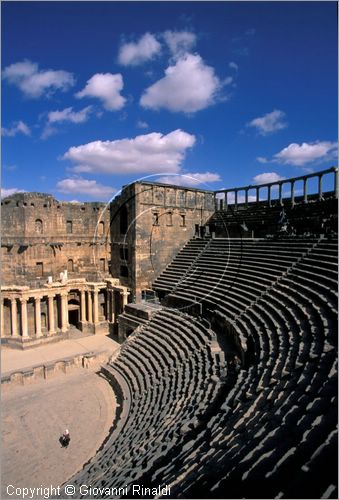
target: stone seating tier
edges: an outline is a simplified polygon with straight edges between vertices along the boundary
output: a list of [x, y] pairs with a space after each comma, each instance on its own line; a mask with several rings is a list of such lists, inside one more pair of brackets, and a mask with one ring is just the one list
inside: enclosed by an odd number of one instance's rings
[[[321, 453], [324, 463], [334, 456], [335, 438], [335, 421], [333, 405], [336, 399], [336, 351], [334, 347], [336, 311], [336, 273], [333, 265], [337, 258], [337, 245], [321, 240], [317, 243], [313, 240], [305, 253], [259, 296], [254, 303], [244, 308], [243, 312], [237, 316], [230, 314], [231, 293], [224, 291], [224, 300], [215, 300], [218, 294], [213, 290], [213, 299], [206, 299], [225, 315], [252, 346], [252, 358], [257, 359], [257, 364], [241, 372], [215, 418], [208, 449], [203, 439], [196, 441], [196, 446], [184, 451], [177, 456], [177, 461], [161, 469], [161, 477], [156, 472], [152, 478], [154, 484], [161, 479], [174, 484], [173, 496], [184, 498], [196, 496], [215, 481], [209, 494], [213, 497], [223, 496], [226, 489], [230, 497], [251, 497], [254, 491], [264, 491], [269, 498], [277, 495], [284, 496], [283, 485], [293, 483], [295, 489], [287, 487], [286, 492], [293, 491], [293, 496], [303, 496], [303, 482], [314, 483], [311, 476], [306, 473], [307, 463], [312, 463], [311, 456]], [[333, 471], [332, 475], [325, 472], [326, 479], [316, 486], [319, 496], [327, 490], [334, 494], [336, 488]], [[208, 277], [194, 279], [194, 275], [185, 283], [194, 285], [202, 298], [207, 289]], [[175, 475], [180, 463], [184, 478], [176, 485]], [[190, 294], [179, 286], [175, 291], [176, 296]], [[210, 282], [215, 283], [217, 275], [210, 266]], [[304, 266], [313, 259], [317, 261], [310, 268], [306, 274]], [[258, 477], [265, 477], [265, 488], [260, 489]], [[332, 441], [332, 446], [322, 446], [322, 441]], [[225, 477], [220, 477], [220, 470], [228, 471]], [[234, 287], [240, 291], [238, 278]]]
[[[336, 475], [337, 369], [337, 280], [336, 263], [338, 250], [336, 242], [320, 238], [303, 238], [271, 240], [248, 240], [218, 238], [206, 240], [191, 240], [155, 282], [154, 289], [166, 294], [163, 308], [125, 341], [118, 357], [111, 362], [112, 376], [117, 373], [124, 412], [113, 428], [120, 428], [83, 470], [72, 479], [72, 484], [90, 484], [96, 486], [122, 487], [134, 483], [155, 487], [160, 484], [169, 484], [172, 498], [224, 498], [226, 492], [228, 498], [306, 498], [335, 497], [337, 493]], [[219, 355], [217, 340], [232, 333], [238, 338], [243, 350], [241, 367], [232, 366], [230, 352]], [[200, 316], [195, 317], [167, 306], [175, 299], [177, 304], [194, 299], [201, 303]], [[217, 316], [224, 326], [218, 333], [211, 330], [211, 321]]]

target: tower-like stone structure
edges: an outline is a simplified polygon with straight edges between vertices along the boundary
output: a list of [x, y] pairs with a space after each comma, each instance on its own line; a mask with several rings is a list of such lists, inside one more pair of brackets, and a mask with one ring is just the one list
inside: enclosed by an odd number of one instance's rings
[[133, 299], [138, 302], [141, 298], [146, 296], [155, 278], [161, 273], [187, 241], [195, 235], [199, 236], [201, 229], [205, 223], [214, 212], [215, 202], [214, 193], [210, 191], [158, 183], [142, 182], [136, 182], [123, 188], [121, 194], [112, 201], [110, 209], [111, 223], [111, 267], [112, 275], [118, 277], [124, 285], [130, 289]]

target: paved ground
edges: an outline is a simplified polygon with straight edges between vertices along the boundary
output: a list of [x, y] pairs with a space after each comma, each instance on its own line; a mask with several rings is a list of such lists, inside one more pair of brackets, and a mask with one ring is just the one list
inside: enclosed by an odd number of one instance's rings
[[[32, 385], [14, 387], [2, 393], [2, 419], [1, 498], [22, 498], [22, 494], [9, 496], [6, 490], [10, 484], [18, 488], [26, 488], [58, 486], [63, 483], [81, 468], [96, 452], [108, 434], [115, 415], [116, 401], [111, 386], [94, 372], [80, 368], [73, 373], [46, 381], [42, 380]], [[58, 438], [67, 427], [70, 431], [71, 441], [67, 449], [62, 448]], [[6, 354], [7, 362], [16, 358]], [[32, 351], [30, 359], [35, 359], [36, 353]], [[82, 348], [86, 339], [82, 339], [80, 343]], [[8, 493], [14, 492], [12, 487]], [[84, 346], [88, 347], [87, 340]]]
[[112, 353], [119, 348], [119, 344], [108, 337], [99, 335], [94, 335], [77, 339], [72, 339], [61, 341], [51, 344], [25, 350], [21, 350], [4, 348], [1, 349], [1, 371], [2, 375], [18, 369], [41, 365], [45, 362], [53, 361], [58, 359], [62, 359], [79, 354], [84, 354], [90, 351], [107, 351]]

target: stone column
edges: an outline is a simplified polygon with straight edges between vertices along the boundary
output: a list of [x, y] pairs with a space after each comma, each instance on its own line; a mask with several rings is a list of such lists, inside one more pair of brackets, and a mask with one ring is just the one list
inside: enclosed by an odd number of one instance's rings
[[122, 296], [122, 303], [124, 309], [125, 305], [127, 305], [128, 301], [129, 292], [125, 291], [123, 291]]
[[48, 333], [51, 334], [55, 333], [55, 325], [54, 306], [54, 297], [52, 296], [48, 296], [48, 324], [49, 330], [48, 328]]
[[318, 199], [321, 200], [323, 199], [322, 192], [322, 175], [319, 175], [318, 178]]
[[279, 203], [282, 207], [283, 204], [282, 199], [282, 183], [279, 183]]
[[259, 203], [260, 193], [260, 188], [258, 187], [256, 187], [256, 201], [257, 205]]
[[89, 291], [87, 292], [88, 306], [88, 322], [91, 323], [93, 322], [93, 317], [92, 302], [92, 298], [91, 291]]
[[15, 298], [13, 299], [11, 299], [11, 335], [14, 336], [18, 336], [17, 316], [17, 302]]
[[27, 299], [25, 298], [20, 298], [21, 308], [21, 325], [22, 337], [28, 337], [28, 331], [27, 312]]
[[41, 331], [41, 308], [40, 297], [34, 297], [35, 303], [35, 328], [36, 338], [41, 337], [42, 332]]
[[224, 197], [225, 206], [224, 208], [226, 212], [228, 209], [228, 194], [229, 193], [225, 192], [225, 199]]
[[338, 198], [338, 188], [339, 190], [338, 183], [338, 169], [335, 169], [334, 174], [334, 185], [335, 197]]
[[294, 189], [295, 181], [291, 181], [291, 202], [292, 208], [295, 204], [295, 196]]
[[235, 199], [235, 210], [237, 210], [238, 198], [238, 191], [236, 190], [234, 191]]
[[219, 210], [222, 211], [223, 209], [223, 201], [221, 198], [219, 201]]
[[247, 209], [248, 206], [248, 189], [245, 189], [245, 205]]
[[106, 303], [105, 301], [106, 307], [106, 318], [104, 318], [108, 321], [110, 321], [110, 298], [111, 300], [110, 293], [110, 292], [107, 288], [106, 291]]
[[67, 297], [67, 293], [63, 293], [59, 296], [61, 296], [61, 330], [63, 333], [67, 331], [68, 329], [68, 308]]
[[304, 197], [303, 199], [304, 203], [307, 203], [308, 199], [307, 184], [308, 178], [306, 177], [304, 177], [303, 182], [303, 191]]
[[273, 186], [269, 185], [268, 188], [267, 196], [268, 198], [268, 206], [271, 207], [271, 187]]
[[4, 331], [4, 299], [1, 298], [1, 305], [0, 303], [1, 311], [1, 320], [0, 318], [1, 324], [1, 336], [3, 337], [5, 332]]
[[83, 290], [81, 290], [81, 312], [80, 310], [81, 316], [81, 322], [83, 323], [87, 322], [86, 317], [86, 306], [85, 295], [85, 291]]
[[93, 321], [94, 323], [98, 323], [99, 322], [98, 299], [98, 290], [95, 289], [93, 293]]
[[110, 312], [109, 319], [110, 317], [110, 322], [114, 323], [115, 321], [115, 302], [114, 291], [112, 290], [109, 291], [110, 299]]

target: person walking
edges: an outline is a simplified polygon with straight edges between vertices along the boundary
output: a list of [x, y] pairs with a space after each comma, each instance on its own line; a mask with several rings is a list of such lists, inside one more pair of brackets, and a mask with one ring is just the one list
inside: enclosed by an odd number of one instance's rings
[[61, 440], [62, 447], [67, 448], [70, 442], [70, 435], [68, 429], [66, 429], [63, 434]]

